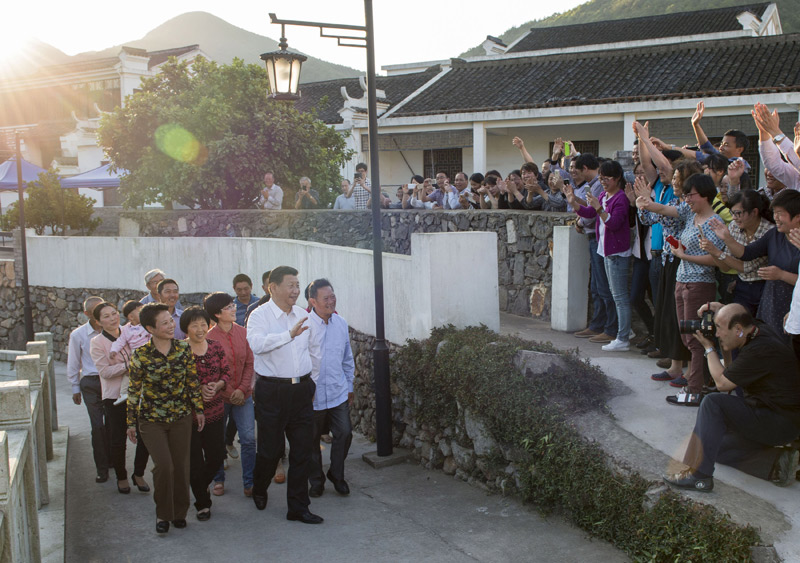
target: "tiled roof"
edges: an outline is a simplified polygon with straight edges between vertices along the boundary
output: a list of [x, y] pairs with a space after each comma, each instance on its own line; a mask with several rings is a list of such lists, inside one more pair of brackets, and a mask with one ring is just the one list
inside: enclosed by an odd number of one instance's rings
[[[296, 109], [302, 112], [307, 112], [317, 107], [317, 117], [327, 124], [342, 123], [342, 118], [338, 112], [342, 107], [344, 102], [340, 92], [342, 85], [347, 88], [348, 95], [354, 98], [361, 98], [364, 94], [359, 84], [359, 78], [349, 78], [325, 81], [300, 84], [301, 97], [295, 104]], [[435, 66], [422, 72], [392, 76], [377, 77], [376, 88], [386, 92], [386, 100], [378, 100], [388, 102], [391, 107], [400, 102], [440, 72], [440, 67]], [[327, 95], [328, 100], [327, 104], [320, 106], [321, 99]]]
[[643, 17], [541, 28], [534, 28], [508, 51], [512, 53], [610, 43], [715, 33], [730, 31], [741, 31], [742, 27], [737, 18], [738, 14], [747, 11], [760, 18], [770, 3], [760, 3], [715, 9], [694, 11]]
[[152, 69], [153, 67], [166, 62], [169, 57], [173, 56], [177, 57], [194, 50], [199, 49], [199, 44], [185, 46], [176, 48], [147, 52], [146, 55], [150, 57], [148, 68]]
[[694, 42], [669, 45], [549, 56], [497, 59], [474, 62], [455, 60], [449, 72], [400, 108], [392, 117], [563, 106], [790, 91], [800, 91], [800, 33], [766, 37]]

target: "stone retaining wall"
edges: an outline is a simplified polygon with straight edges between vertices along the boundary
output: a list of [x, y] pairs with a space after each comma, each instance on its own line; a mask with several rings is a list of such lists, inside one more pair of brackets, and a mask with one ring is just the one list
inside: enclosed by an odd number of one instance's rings
[[[382, 211], [382, 236], [384, 251], [410, 255], [410, 234], [417, 233], [475, 231], [497, 232], [498, 238], [499, 307], [501, 311], [550, 320], [550, 292], [552, 273], [552, 235], [554, 226], [567, 224], [574, 219], [574, 214], [503, 210], [495, 211], [398, 211]], [[109, 208], [97, 208], [94, 213], [104, 221], [95, 234], [104, 236], [203, 237], [259, 237], [303, 240], [366, 249], [372, 246], [371, 214], [366, 211], [274, 211], [243, 210], [221, 211], [181, 210], [170, 211], [160, 210], [127, 211]], [[470, 280], [441, 280], [464, 294], [468, 303]]]

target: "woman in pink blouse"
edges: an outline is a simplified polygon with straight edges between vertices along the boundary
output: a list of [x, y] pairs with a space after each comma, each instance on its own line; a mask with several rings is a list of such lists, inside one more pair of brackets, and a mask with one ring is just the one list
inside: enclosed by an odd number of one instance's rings
[[[128, 361], [132, 350], [127, 345], [111, 360], [111, 346], [121, 334], [119, 313], [114, 305], [103, 301], [94, 308], [93, 315], [102, 328], [102, 332], [91, 340], [90, 353], [100, 376], [103, 403], [110, 436], [111, 462], [116, 473], [118, 492], [124, 494], [130, 493], [130, 485], [127, 478], [126, 461], [126, 433], [127, 429], [126, 412], [127, 403], [115, 404], [120, 395], [120, 390], [123, 379], [128, 373]], [[150, 455], [137, 430], [137, 438], [133, 477], [134, 483], [140, 492], [147, 492], [151, 489], [143, 477]]]
[[193, 422], [190, 457], [190, 483], [195, 499], [198, 520], [205, 521], [210, 518], [211, 498], [209, 492], [209, 487], [224, 457], [224, 426], [223, 421], [224, 405], [221, 393], [227, 386], [230, 381], [229, 367], [223, 347], [218, 343], [207, 339], [210, 318], [204, 309], [197, 306], [186, 308], [180, 319], [181, 330], [186, 334], [196, 361], [197, 375], [201, 385], [204, 406], [205, 426], [200, 432], [195, 418]]

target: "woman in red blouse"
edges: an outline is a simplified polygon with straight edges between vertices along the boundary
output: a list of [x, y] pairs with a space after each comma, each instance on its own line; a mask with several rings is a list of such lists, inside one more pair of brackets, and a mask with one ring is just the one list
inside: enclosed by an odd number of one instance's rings
[[219, 343], [205, 339], [209, 329], [210, 319], [204, 308], [194, 306], [186, 309], [180, 317], [180, 328], [186, 335], [196, 361], [197, 375], [201, 386], [204, 405], [205, 427], [199, 431], [195, 420], [192, 431], [190, 461], [190, 483], [195, 499], [198, 520], [205, 521], [210, 518], [211, 498], [209, 492], [209, 486], [224, 457], [224, 429], [223, 420], [224, 406], [221, 391], [226, 388], [230, 380], [229, 366], [223, 348]]

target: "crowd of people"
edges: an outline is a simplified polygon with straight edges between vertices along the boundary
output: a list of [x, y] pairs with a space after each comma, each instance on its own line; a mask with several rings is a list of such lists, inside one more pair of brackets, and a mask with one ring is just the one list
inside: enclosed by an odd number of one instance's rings
[[[636, 349], [656, 360], [661, 371], [650, 377], [680, 390], [665, 397], [670, 405], [700, 408], [684, 460], [688, 469], [665, 477], [674, 486], [711, 491], [716, 460], [785, 486], [794, 479], [799, 453], [789, 445], [800, 436], [800, 290], [795, 292], [800, 256], [800, 123], [794, 129], [794, 144], [781, 130], [777, 112], [757, 103], [752, 110], [766, 182], [756, 190], [746, 159], [747, 135], [728, 129], [715, 147], [702, 130], [703, 102], [690, 120], [698, 145], [674, 147], [651, 135], [647, 123], [634, 122], [633, 170], [626, 171], [618, 161], [578, 152], [570, 141], [555, 138], [552, 156], [538, 167], [519, 138], [512, 140], [524, 163], [504, 177], [499, 171], [456, 175], [453, 185], [444, 171], [429, 179], [416, 176], [397, 190], [398, 201], [381, 204], [404, 209], [523, 209], [574, 212], [576, 231], [589, 240], [591, 315], [586, 328], [574, 334], [613, 353]], [[120, 493], [130, 493], [125, 464], [126, 437], [137, 446], [132, 483], [142, 491], [150, 490], [142, 472], [152, 457], [158, 532], [185, 526], [191, 488], [199, 521], [210, 519], [211, 496], [224, 494], [224, 457], [240, 455], [232, 441], [239, 432], [244, 493], [263, 511], [270, 481], [284, 482], [285, 439], [289, 439], [288, 519], [317, 524], [323, 520], [309, 511], [309, 498], [323, 494], [326, 477], [340, 494], [349, 494], [343, 466], [351, 440], [349, 405], [353, 399], [354, 366], [346, 322], [336, 314], [336, 297], [328, 280], [317, 279], [307, 288], [308, 312], [295, 305], [300, 292], [297, 270], [283, 265], [262, 275], [264, 297], [256, 299], [249, 276], [240, 273], [232, 280], [236, 298], [224, 293], [209, 294], [201, 307], [182, 308], [178, 284], [158, 269], [146, 273], [147, 296], [122, 308], [128, 323], [122, 327], [116, 306], [93, 296], [85, 301], [88, 322], [70, 336], [69, 373], [76, 404], [84, 400], [90, 415], [97, 482], [104, 482], [113, 467]], [[372, 201], [366, 165], [359, 163], [354, 181], [344, 180], [335, 209], [367, 209]], [[267, 209], [281, 209], [283, 193], [270, 171], [258, 205]], [[303, 177], [295, 208], [317, 207], [321, 198]], [[332, 436], [331, 469], [323, 474], [319, 443], [329, 428]], [[634, 310], [646, 328], [637, 338], [631, 329]]]
[[[328, 279], [316, 279], [306, 288], [308, 310], [295, 306], [301, 290], [296, 269], [283, 265], [262, 274], [264, 297], [258, 300], [252, 293], [252, 280], [243, 273], [232, 278], [235, 297], [221, 291], [206, 295], [201, 306], [182, 307], [178, 283], [157, 268], [144, 275], [148, 293], [139, 301], [127, 301], [121, 309], [127, 321], [122, 327], [117, 306], [93, 295], [83, 302], [88, 322], [70, 333], [68, 369], [75, 404], [85, 403], [89, 414], [97, 484], [106, 482], [113, 468], [119, 494], [131, 494], [125, 459], [127, 440], [135, 445], [133, 484], [143, 493], [151, 491], [143, 472], [152, 458], [153, 495], [156, 507], [156, 533], [166, 534], [171, 526], [184, 529], [192, 493], [198, 521], [210, 520], [212, 497], [224, 494], [226, 455], [241, 459], [243, 493], [260, 510], [266, 509], [270, 482], [287, 483], [288, 519], [316, 525], [324, 520], [309, 510], [310, 498], [323, 495], [326, 477], [339, 495], [350, 494], [343, 467], [353, 437], [349, 409], [353, 401], [354, 363], [347, 324], [336, 312], [336, 295]], [[329, 470], [324, 474], [319, 443], [326, 435], [331, 446]], [[282, 462], [285, 456], [288, 439], [288, 480]], [[232, 442], [238, 432], [242, 456]]]

